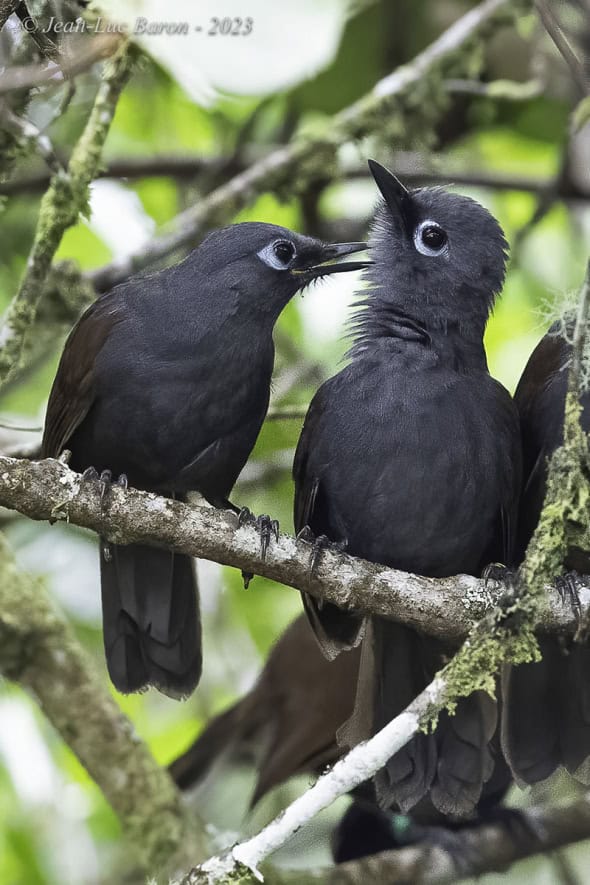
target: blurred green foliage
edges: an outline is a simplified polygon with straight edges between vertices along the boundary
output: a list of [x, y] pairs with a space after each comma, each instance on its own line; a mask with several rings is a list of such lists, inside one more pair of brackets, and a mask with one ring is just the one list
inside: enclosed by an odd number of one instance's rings
[[[9, 885], [81, 885], [114, 880], [108, 870], [118, 869], [119, 832], [117, 822], [100, 793], [27, 697], [5, 683], [0, 688], [0, 884]], [[251, 684], [271, 643], [299, 610], [299, 595], [257, 577], [245, 592], [238, 572], [207, 564], [200, 570], [205, 628], [205, 676], [193, 699], [181, 705], [155, 694], [116, 698], [162, 764], [168, 762], [189, 743], [209, 716], [222, 709]], [[492, 373], [512, 390], [531, 351], [546, 326], [547, 304], [580, 285], [589, 248], [582, 231], [590, 208], [579, 206], [575, 213], [557, 203], [522, 241], [513, 257], [504, 291], [485, 336]], [[260, 102], [223, 98], [211, 110], [198, 107], [166, 73], [147, 61], [122, 95], [104, 160], [167, 155], [200, 158], [227, 156], [237, 145], [241, 129]], [[425, 162], [451, 177], [460, 170], [548, 178], [557, 172], [568, 124], [569, 103], [556, 97], [540, 97], [518, 104], [477, 99], [469, 108], [462, 134]], [[404, 42], [383, 26], [389, 15], [386, 2], [370, 6], [349, 22], [338, 55], [328, 69], [286, 94], [264, 101], [247, 146], [262, 151], [274, 142], [288, 114], [301, 126], [314, 116], [334, 113], [363, 94], [403, 56]], [[56, 598], [77, 627], [81, 641], [92, 652], [107, 684], [100, 628], [98, 566], [94, 539], [79, 531], [28, 524], [10, 514], [2, 514], [4, 527], [25, 568], [45, 575]], [[289, 305], [278, 326], [277, 388], [306, 361], [315, 368], [284, 392], [280, 403], [307, 404], [321, 378], [335, 371], [347, 347], [342, 328], [352, 293], [327, 287]], [[83, 221], [66, 233], [57, 257], [74, 259], [84, 269], [97, 268], [126, 246], [127, 231], [116, 219], [132, 195], [134, 216], [147, 230], [162, 225], [203, 195], [203, 181], [167, 175], [120, 183], [120, 194], [112, 194], [112, 220], [119, 242], [114, 243], [90, 221]], [[286, 530], [292, 530], [290, 462], [301, 426], [301, 419], [266, 422], [250, 462], [263, 478], [239, 483], [233, 498], [256, 512], [270, 512]], [[5, 201], [0, 218], [0, 308], [9, 303], [23, 271], [37, 219], [38, 196], [25, 195]], [[7, 422], [39, 425], [62, 342], [56, 341], [52, 354], [1, 397], [0, 409]], [[365, 228], [376, 196], [368, 180], [333, 184], [320, 201], [319, 210], [327, 223], [346, 218]], [[499, 219], [511, 244], [533, 215], [537, 200], [531, 193], [470, 189]], [[88, 111], [96, 78], [85, 76], [66, 115], [50, 128], [56, 146], [67, 153]], [[235, 220], [259, 219], [303, 230], [307, 216], [298, 198], [284, 204], [266, 193]], [[509, 882], [555, 883], [557, 874], [549, 860], [538, 859], [514, 868], [506, 877]], [[327, 858], [325, 833], [331, 817], [300, 837], [305, 856]], [[426, 3], [416, 3], [406, 48], [425, 45], [433, 22], [420, 31]], [[218, 797], [220, 826], [239, 826], [229, 813], [235, 794], [227, 791]], [[253, 826], [280, 808], [281, 795], [267, 798], [249, 826]], [[571, 853], [575, 867], [587, 870], [588, 849], [580, 845]], [[37, 161], [22, 161], [15, 174], [25, 177]], [[359, 163], [367, 156], [367, 144], [351, 147]], [[247, 780], [234, 786], [247, 803]], [[288, 846], [282, 855], [293, 862], [296, 851]]]

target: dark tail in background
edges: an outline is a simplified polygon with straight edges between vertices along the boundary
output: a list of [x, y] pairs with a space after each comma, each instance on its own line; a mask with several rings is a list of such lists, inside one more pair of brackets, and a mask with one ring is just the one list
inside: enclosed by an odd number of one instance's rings
[[[460, 699], [453, 717], [443, 711], [434, 734], [420, 733], [395, 755], [375, 777], [377, 797], [382, 808], [397, 808], [406, 813], [428, 795], [436, 808], [445, 815], [462, 816], [472, 813], [480, 799], [483, 786], [493, 773], [493, 759], [490, 746], [495, 731], [497, 716], [495, 702], [484, 692], [476, 692], [466, 698]], [[339, 739], [352, 746], [374, 734], [405, 709], [432, 679], [444, 662], [445, 650], [441, 643], [428, 637], [423, 637], [407, 627], [379, 618], [371, 618], [363, 644], [355, 710], [351, 719], [339, 733]]]
[[188, 697], [199, 682], [202, 665], [201, 632], [196, 575], [191, 557], [143, 545], [118, 546], [101, 542], [101, 580], [104, 644], [109, 675], [117, 690], [123, 693], [135, 692], [153, 686], [166, 695], [176, 699]]
[[571, 643], [570, 649], [552, 637], [540, 637], [539, 642], [542, 658], [540, 662], [505, 668], [502, 690], [503, 702], [502, 745], [507, 760], [517, 781], [523, 784], [533, 784], [546, 779], [562, 764], [571, 775], [586, 785], [590, 785], [590, 648], [588, 644]]

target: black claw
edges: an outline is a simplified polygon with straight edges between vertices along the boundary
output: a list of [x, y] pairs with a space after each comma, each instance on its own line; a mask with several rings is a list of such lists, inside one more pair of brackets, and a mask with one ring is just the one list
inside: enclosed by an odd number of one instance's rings
[[[238, 517], [238, 527], [250, 524], [258, 531], [260, 539], [260, 554], [263, 561], [265, 560], [271, 540], [274, 536], [276, 542], [279, 538], [279, 521], [273, 520], [269, 516], [265, 514], [255, 517], [248, 507], [242, 507], [237, 511]], [[249, 584], [254, 576], [253, 573], [242, 571], [242, 575], [245, 589], [248, 589]]]
[[252, 513], [248, 507], [243, 507], [238, 510], [238, 527], [252, 523], [255, 519]]
[[305, 526], [297, 535], [297, 540], [310, 544], [312, 548], [309, 561], [308, 570], [309, 577], [312, 578], [323, 551], [327, 549], [342, 553], [346, 551], [347, 547], [347, 540], [335, 541], [330, 540], [326, 535], [315, 536], [309, 526]]
[[501, 563], [491, 563], [485, 567], [482, 573], [482, 578], [484, 582], [486, 590], [490, 581], [505, 584], [512, 588], [515, 580], [515, 572], [511, 569]]
[[110, 491], [112, 484], [112, 471], [106, 469], [101, 472], [99, 480], [101, 486], [100, 497], [101, 501], [101, 505], [104, 505], [107, 496]]
[[260, 537], [260, 552], [262, 560], [265, 560], [272, 536], [277, 542], [279, 537], [279, 524], [277, 520], [271, 520], [270, 516], [265, 514], [255, 517], [247, 507], [243, 507], [238, 514], [238, 525], [252, 524], [258, 532]]
[[326, 535], [321, 535], [316, 537], [312, 547], [308, 568], [309, 576], [312, 577], [315, 571], [323, 551], [329, 546], [330, 542]]
[[109, 469], [105, 469], [99, 474], [94, 466], [90, 466], [83, 472], [82, 477], [83, 481], [96, 482], [99, 484], [99, 490], [101, 507], [104, 507], [108, 494], [112, 486], [115, 485], [124, 489], [128, 489], [128, 479], [126, 474], [122, 474], [113, 482], [112, 473]]
[[305, 525], [296, 536], [296, 541], [302, 541], [303, 543], [312, 544], [315, 542], [315, 536], [309, 526]]
[[264, 514], [257, 518], [255, 524], [260, 534], [261, 548], [261, 557], [264, 562], [265, 559], [272, 536], [277, 542], [279, 537], [279, 524], [277, 520], [272, 520], [268, 515]]
[[244, 588], [246, 591], [249, 587], [251, 581], [254, 577], [253, 573], [242, 570], [241, 573], [243, 581]]
[[570, 604], [577, 619], [581, 617], [582, 611], [582, 607], [578, 590], [578, 586], [581, 579], [577, 571], [572, 570], [555, 579], [555, 586], [563, 603]]

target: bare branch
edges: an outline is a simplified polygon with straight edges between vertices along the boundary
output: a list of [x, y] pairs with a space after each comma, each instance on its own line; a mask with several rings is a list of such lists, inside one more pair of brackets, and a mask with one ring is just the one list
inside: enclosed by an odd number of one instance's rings
[[590, 259], [587, 265], [585, 278], [578, 304], [578, 309], [572, 345], [573, 354], [570, 375], [571, 386], [578, 397], [582, 392], [582, 366], [588, 334], [588, 324], [590, 308]]
[[[260, 575], [326, 600], [346, 609], [392, 618], [431, 635], [459, 641], [465, 638], [471, 625], [500, 600], [501, 588], [467, 575], [441, 579], [416, 576], [327, 549], [323, 552], [311, 577], [309, 569], [311, 548], [308, 542], [283, 534], [270, 545], [265, 561], [260, 558], [260, 540], [256, 530], [246, 524], [238, 528], [235, 514], [205, 506], [188, 505], [134, 489], [126, 491], [113, 487], [103, 507], [96, 484], [85, 481], [61, 462], [51, 459], [34, 463], [0, 456], [0, 505], [16, 510], [34, 520], [65, 520], [98, 533], [116, 543], [147, 543], [176, 550]], [[542, 630], [574, 633], [576, 616], [555, 591], [548, 589], [539, 625]], [[582, 601], [590, 600], [590, 593], [581, 588]]]
[[453, 709], [458, 699], [480, 689], [494, 694], [496, 677], [502, 663], [518, 663], [536, 658], [536, 648], [528, 624], [522, 624], [517, 633], [503, 626], [504, 611], [497, 609], [477, 622], [456, 655], [436, 675], [432, 681], [408, 706], [405, 710], [369, 739], [356, 745], [305, 793], [293, 802], [255, 836], [235, 846], [224, 856], [211, 858], [184, 877], [179, 885], [204, 885], [213, 881], [222, 885], [234, 881], [234, 877], [248, 871], [259, 877], [258, 865], [322, 810], [372, 777], [421, 730], [434, 727], [443, 708]]
[[573, 80], [582, 97], [590, 94], [590, 83], [586, 75], [583, 65], [572, 48], [552, 8], [546, 0], [536, 0], [535, 5], [545, 29], [567, 65], [570, 71]]
[[438, 675], [404, 711], [370, 739], [354, 747], [345, 757], [341, 759], [308, 790], [283, 811], [257, 835], [237, 845], [224, 857], [210, 859], [182, 879], [180, 885], [199, 885], [207, 874], [214, 875], [214, 880], [223, 879], [245, 868], [258, 875], [258, 865], [282, 845], [303, 826], [338, 798], [348, 793], [375, 775], [395, 753], [408, 743], [421, 727], [431, 721], [442, 708], [448, 699], [448, 687], [442, 675]]
[[26, 32], [33, 41], [42, 54], [49, 59], [55, 60], [59, 58], [59, 49], [52, 39], [40, 28], [35, 19], [31, 14], [25, 0], [20, 0], [15, 11], [18, 18], [21, 22]]
[[[334, 117], [321, 135], [294, 140], [289, 146], [278, 149], [211, 193], [207, 198], [177, 216], [164, 234], [153, 239], [138, 251], [91, 274], [90, 278], [97, 290], [104, 291], [137, 271], [187, 245], [196, 242], [205, 230], [250, 204], [263, 192], [281, 193], [287, 186], [291, 191], [294, 179], [301, 187], [321, 169], [323, 178], [336, 162], [338, 145], [364, 135], [397, 111], [404, 114], [403, 99], [429, 76], [450, 62], [456, 62], [465, 42], [474, 37], [502, 12], [506, 13], [511, 7], [509, 0], [484, 0], [479, 5], [465, 14], [410, 63], [398, 69], [376, 84], [370, 93]], [[420, 106], [411, 106], [414, 125], [420, 112]]]
[[60, 54], [59, 63], [53, 62], [18, 66], [14, 65], [7, 69], [0, 77], [0, 95], [20, 89], [28, 89], [45, 84], [60, 86], [69, 79], [89, 69], [98, 62], [113, 55], [121, 47], [122, 39], [120, 35], [114, 34], [103, 34], [88, 40], [83, 40], [83, 49], [70, 56]]
[[20, 0], [0, 0], [0, 31], [8, 19], [16, 10], [20, 3]]

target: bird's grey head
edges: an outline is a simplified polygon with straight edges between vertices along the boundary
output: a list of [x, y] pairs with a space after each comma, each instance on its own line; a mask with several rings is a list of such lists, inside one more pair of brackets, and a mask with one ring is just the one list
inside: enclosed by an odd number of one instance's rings
[[277, 315], [295, 293], [313, 281], [330, 274], [367, 267], [367, 261], [335, 262], [335, 259], [366, 249], [365, 243], [328, 244], [316, 239], [299, 234], [280, 226], [259, 222], [243, 222], [212, 232], [193, 254], [199, 263], [199, 268], [210, 277], [214, 275], [217, 283], [223, 291], [234, 290], [254, 309]]
[[376, 213], [370, 244], [372, 263], [367, 275], [382, 298], [394, 300], [399, 307], [430, 328], [458, 327], [462, 332], [481, 335], [496, 296], [503, 286], [508, 247], [501, 227], [491, 214], [473, 199], [438, 188], [424, 188], [410, 191], [389, 171], [371, 159], [368, 165], [384, 199]]

